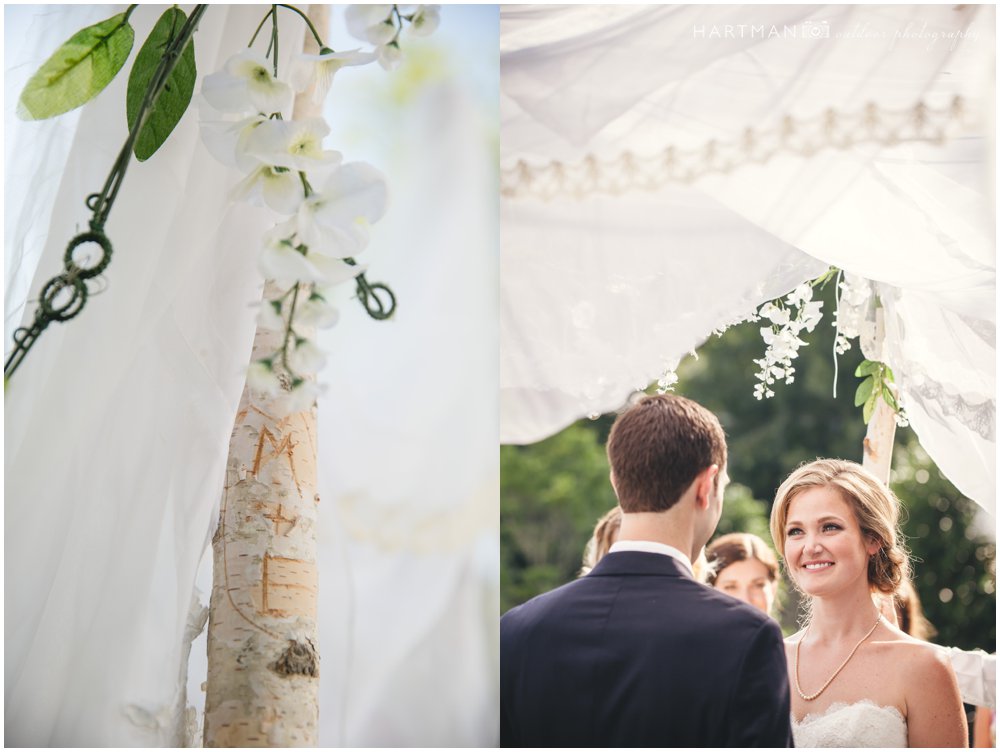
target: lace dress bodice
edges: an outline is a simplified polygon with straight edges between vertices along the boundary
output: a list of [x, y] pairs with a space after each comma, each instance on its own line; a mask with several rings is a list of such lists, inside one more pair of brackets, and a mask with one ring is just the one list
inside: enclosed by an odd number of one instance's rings
[[816, 747], [822, 748], [843, 747], [894, 748], [907, 747], [907, 728], [906, 719], [897, 708], [890, 706], [880, 706], [868, 699], [853, 703], [835, 703], [823, 712], [806, 715], [800, 723], [792, 719], [792, 729], [795, 746], [799, 748]]

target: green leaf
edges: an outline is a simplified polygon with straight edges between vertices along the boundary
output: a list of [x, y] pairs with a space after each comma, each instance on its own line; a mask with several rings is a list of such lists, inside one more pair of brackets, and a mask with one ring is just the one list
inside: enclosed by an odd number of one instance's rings
[[[197, 75], [193, 42], [193, 38], [186, 46], [162, 89], [153, 101], [152, 105], [134, 145], [134, 151], [138, 161], [144, 161], [154, 154], [166, 140], [185, 112], [191, 100]], [[185, 14], [179, 8], [173, 7], [163, 13], [140, 50], [131, 71], [126, 98], [127, 123], [130, 131], [134, 125], [143, 101], [161, 60], [169, 45], [179, 35], [186, 20]]]
[[882, 391], [882, 398], [893, 411], [898, 412], [898, 406], [896, 399], [891, 390], [887, 385], [883, 384]]
[[122, 13], [81, 30], [58, 48], [30, 79], [21, 94], [17, 109], [17, 116], [23, 120], [42, 120], [68, 112], [84, 104], [101, 92], [112, 80], [127, 60], [133, 45], [134, 31], [128, 22], [126, 13]]
[[877, 361], [865, 360], [857, 367], [854, 375], [857, 377], [867, 376], [877, 372], [881, 364]]
[[866, 425], [869, 423], [875, 408], [878, 396], [878, 392], [873, 392], [866, 401], [863, 408], [863, 420]]
[[860, 406], [866, 402], [872, 393], [874, 385], [874, 376], [870, 376], [860, 383], [856, 391], [854, 404], [856, 406]]

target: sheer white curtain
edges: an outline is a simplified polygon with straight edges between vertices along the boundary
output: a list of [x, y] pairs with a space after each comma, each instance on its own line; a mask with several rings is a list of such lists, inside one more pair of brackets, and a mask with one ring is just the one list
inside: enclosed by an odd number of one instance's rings
[[[226, 196], [233, 179], [202, 147], [195, 116], [187, 116], [164, 148], [146, 163], [131, 167], [106, 229], [115, 249], [105, 292], [92, 298], [76, 320], [49, 326], [9, 384], [5, 401], [5, 730], [8, 743], [32, 745], [138, 746], [179, 744], [185, 626], [197, 565], [215, 520], [228, 442], [255, 326], [252, 305], [262, 285], [251, 259], [268, 219], [249, 207], [230, 204]], [[100, 188], [126, 134], [123, 108], [126, 74], [82, 110], [63, 166], [35, 140], [35, 130], [50, 131], [49, 124], [7, 122], [7, 147], [22, 157], [42, 161], [47, 180], [59, 180], [50, 215], [28, 199], [7, 222], [18, 236], [45, 239], [30, 294], [61, 268], [64, 247], [89, 219], [83, 199]], [[257, 13], [231, 6], [206, 14], [197, 37], [197, 58], [202, 70], [215, 70], [252, 35]], [[65, 40], [85, 22], [78, 14], [37, 7], [47, 39]], [[140, 7], [131, 18], [141, 40], [163, 8]], [[15, 246], [7, 267], [25, 265], [37, 248]], [[6, 299], [8, 316], [23, 303], [23, 295]], [[7, 31], [31, 32], [8, 18]]]
[[[201, 144], [194, 107], [159, 154], [130, 168], [107, 229], [115, 249], [106, 291], [93, 297], [77, 320], [50, 326], [7, 387], [5, 425], [5, 738], [11, 745], [174, 746], [183, 743], [185, 640], [199, 562], [216, 520], [228, 443], [252, 340], [261, 284], [255, 262], [262, 234], [273, 223], [264, 210], [230, 203], [227, 192], [239, 178], [214, 161]], [[395, 121], [354, 123], [383, 142], [382, 157], [351, 151], [351, 129], [332, 134], [328, 142], [354, 160], [368, 158], [386, 172], [394, 199], [363, 260], [398, 293], [399, 313], [391, 322], [370, 321], [345, 289], [339, 325], [328, 334], [331, 363], [320, 379], [331, 386], [320, 402], [321, 739], [323, 744], [488, 745], [495, 740], [497, 648], [496, 249], [495, 122], [487, 122], [436, 63], [405, 85], [376, 68], [388, 99], [400, 105]], [[60, 269], [64, 246], [89, 219], [82, 200], [100, 187], [125, 136], [124, 73], [106, 92], [67, 120], [24, 124], [10, 117], [20, 86], [56, 45], [80, 28], [123, 8], [6, 8], [6, 52], [7, 249], [5, 316], [9, 330], [42, 283]], [[215, 71], [248, 41], [265, 7], [210, 7], [195, 40], [200, 75]], [[164, 7], [141, 6], [132, 17], [138, 46]], [[340, 79], [331, 95], [336, 109], [371, 107], [363, 88], [340, 100]], [[203, 646], [194, 645], [191, 674], [204, 671]], [[201, 704], [197, 678], [187, 702]], [[295, 51], [282, 37], [282, 56]], [[401, 89], [424, 94], [400, 98]]]
[[[501, 437], [511, 443], [539, 440], [585, 414], [613, 409], [720, 326], [832, 264], [876, 282], [887, 311], [886, 360], [893, 366], [920, 441], [959, 489], [992, 512], [995, 492], [995, 264], [992, 175], [994, 8], [985, 6], [700, 6], [601, 8], [527, 6], [502, 13], [503, 233], [501, 300]], [[777, 145], [765, 158], [748, 157], [762, 141]], [[668, 165], [666, 148], [676, 150], [679, 173]], [[950, 137], [944, 144], [928, 143], [940, 128]], [[595, 191], [603, 183], [621, 187], [617, 194]], [[685, 169], [704, 176], [685, 183]], [[653, 191], [630, 189], [643, 180]], [[842, 148], [818, 148], [831, 140]]]

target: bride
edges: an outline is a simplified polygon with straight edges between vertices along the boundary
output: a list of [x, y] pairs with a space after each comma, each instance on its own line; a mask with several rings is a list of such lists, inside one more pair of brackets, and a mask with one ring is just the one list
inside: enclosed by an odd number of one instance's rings
[[794, 583], [810, 600], [810, 614], [806, 628], [786, 640], [794, 742], [799, 747], [967, 747], [966, 721], [954, 672], [929, 644], [910, 637], [883, 619], [872, 594], [891, 594], [907, 573], [909, 561], [900, 543], [898, 530], [899, 502], [888, 488], [855, 462], [821, 459], [804, 465], [791, 474], [778, 489], [770, 521], [771, 533]]

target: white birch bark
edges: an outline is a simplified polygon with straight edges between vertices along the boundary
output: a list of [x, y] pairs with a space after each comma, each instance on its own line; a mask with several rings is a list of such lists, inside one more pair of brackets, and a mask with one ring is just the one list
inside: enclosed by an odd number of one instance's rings
[[[319, 659], [318, 655], [316, 525], [318, 501], [316, 474], [316, 407], [281, 418], [273, 408], [275, 399], [263, 397], [245, 387], [232, 434], [218, 530], [213, 540], [214, 566], [208, 637], [208, 674], [203, 744], [210, 747], [316, 746], [318, 742]], [[258, 327], [253, 347], [252, 361], [270, 355], [282, 345], [283, 333]], [[294, 117], [308, 117], [318, 113], [307, 92], [296, 99]], [[326, 6], [312, 6], [309, 15], [318, 30], [329, 26]], [[265, 300], [276, 298], [281, 292], [269, 281], [264, 290]], [[306, 35], [306, 52], [318, 50], [311, 35]], [[292, 19], [282, 19], [286, 28], [294, 28]]]
[[876, 405], [869, 423], [864, 441], [863, 466], [886, 484], [889, 483], [894, 436], [896, 427], [895, 412], [879, 395]]
[[[889, 481], [896, 423], [894, 411], [879, 394], [869, 423], [863, 445], [863, 467], [871, 472], [888, 486]], [[884, 336], [884, 313], [880, 308], [876, 313], [875, 351], [871, 355], [864, 353], [869, 359], [882, 360]]]

